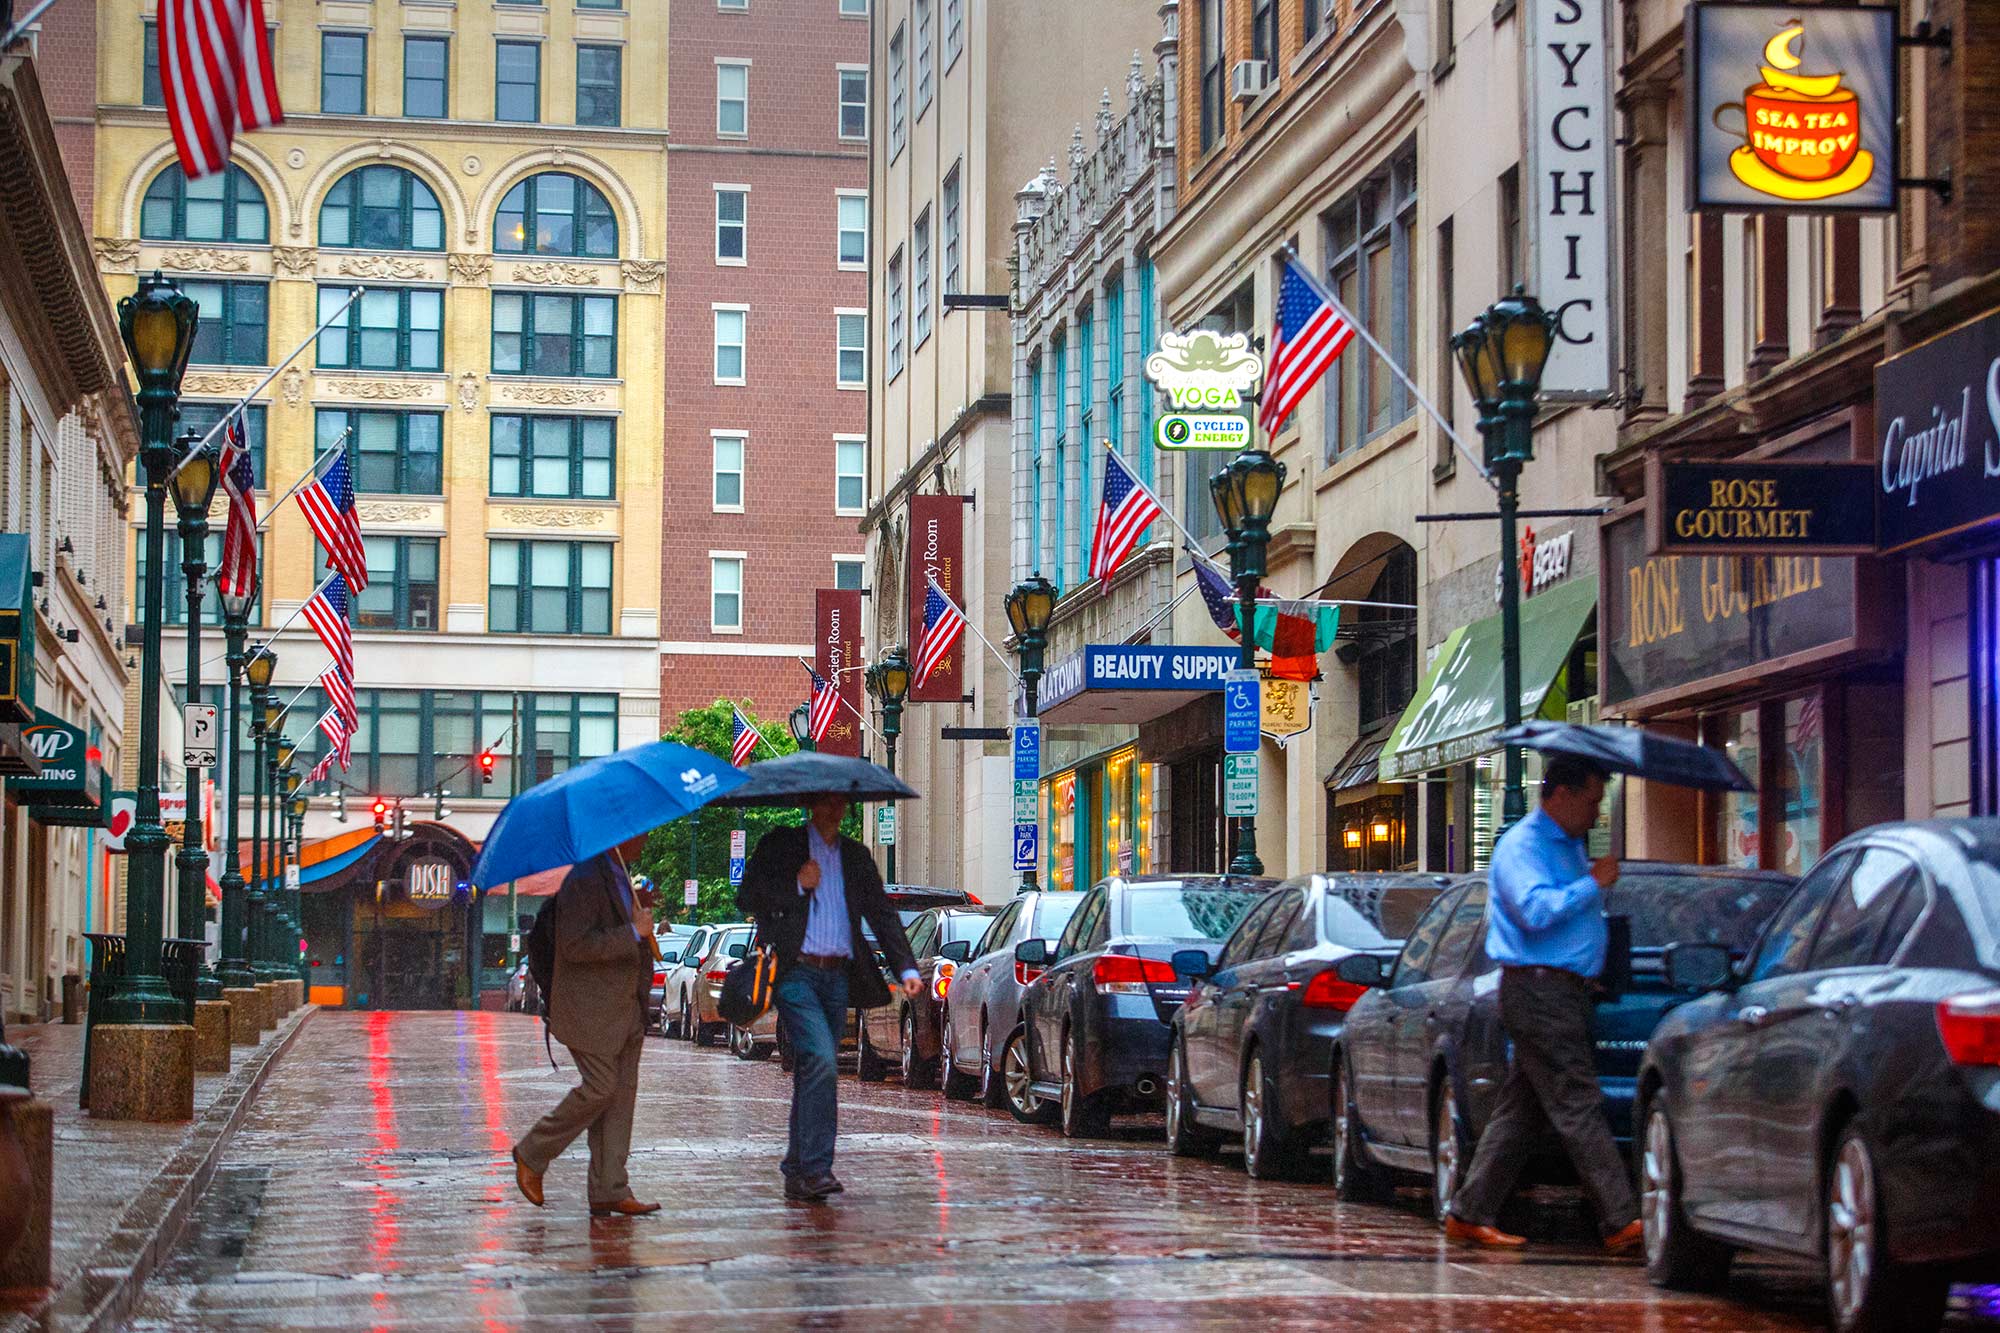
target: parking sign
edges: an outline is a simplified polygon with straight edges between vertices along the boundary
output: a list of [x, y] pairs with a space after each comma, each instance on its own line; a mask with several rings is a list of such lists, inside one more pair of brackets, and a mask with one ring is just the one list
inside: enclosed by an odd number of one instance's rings
[[1234, 755], [1255, 755], [1259, 748], [1261, 685], [1256, 670], [1239, 667], [1230, 671], [1225, 679], [1223, 689], [1224, 713], [1224, 747], [1226, 753]]
[[1040, 728], [1038, 723], [1029, 720], [1016, 726], [1014, 732], [1014, 777], [1017, 782], [1038, 780], [1040, 773]]
[[1020, 871], [1034, 870], [1038, 863], [1038, 825], [1033, 823], [1016, 824], [1014, 831], [1014, 846], [1013, 869]]
[[1224, 759], [1225, 817], [1254, 817], [1258, 810], [1259, 758], [1256, 754], [1225, 754]]

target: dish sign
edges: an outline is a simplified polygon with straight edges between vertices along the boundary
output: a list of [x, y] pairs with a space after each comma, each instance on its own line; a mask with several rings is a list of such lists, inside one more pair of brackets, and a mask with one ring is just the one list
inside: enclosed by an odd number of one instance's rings
[[451, 902], [454, 890], [454, 878], [451, 864], [442, 860], [430, 860], [413, 863], [409, 868], [407, 882], [407, 897], [410, 902], [435, 906]]
[[1892, 212], [1899, 170], [1894, 124], [1899, 99], [1895, 9], [1881, 6], [1823, 4], [1797, 8], [1705, 0], [1688, 8], [1685, 47], [1693, 68], [1693, 92], [1689, 100], [1690, 196], [1693, 209], [1767, 209], [1818, 212]]

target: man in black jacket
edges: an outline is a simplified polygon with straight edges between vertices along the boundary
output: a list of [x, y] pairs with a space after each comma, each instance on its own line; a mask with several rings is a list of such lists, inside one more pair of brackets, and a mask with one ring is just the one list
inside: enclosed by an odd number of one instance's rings
[[860, 925], [865, 918], [910, 997], [920, 990], [919, 973], [899, 917], [887, 899], [882, 881], [867, 848], [839, 832], [848, 803], [838, 795], [823, 795], [813, 800], [805, 826], [775, 829], [761, 839], [748, 864], [737, 902], [758, 923], [760, 937], [777, 951], [780, 971], [774, 1000], [793, 1053], [795, 1086], [789, 1124], [789, 1148], [781, 1167], [787, 1199], [815, 1203], [844, 1188], [832, 1172], [837, 1126], [837, 1059], [849, 1007], [874, 1008], [891, 999]]

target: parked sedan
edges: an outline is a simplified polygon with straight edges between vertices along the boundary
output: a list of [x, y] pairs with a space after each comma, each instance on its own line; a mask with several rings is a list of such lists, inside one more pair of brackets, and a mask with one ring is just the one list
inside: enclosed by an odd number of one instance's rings
[[659, 1023], [664, 1034], [685, 1038], [690, 1034], [685, 1020], [691, 1005], [695, 975], [699, 961], [722, 927], [717, 925], [697, 926], [687, 941], [675, 965], [667, 969], [663, 984], [663, 996]]
[[1224, 1132], [1241, 1135], [1247, 1173], [1259, 1179], [1297, 1174], [1332, 1119], [1333, 1048], [1348, 1010], [1364, 991], [1337, 976], [1333, 967], [1344, 957], [1369, 950], [1390, 958], [1451, 878], [1438, 875], [1368, 873], [1303, 876], [1287, 881], [1243, 918], [1174, 1020], [1166, 1089], [1167, 1133], [1170, 1149], [1185, 1156], [1213, 1145]]
[[684, 1011], [683, 1022], [688, 1037], [696, 1046], [712, 1046], [728, 1025], [719, 1011], [719, 999], [728, 968], [733, 962], [746, 956], [756, 928], [748, 923], [723, 927], [711, 937], [704, 954], [694, 970], [690, 999]]
[[1024, 1030], [1019, 1021], [1021, 994], [1042, 971], [1017, 961], [1014, 947], [1026, 939], [1042, 939], [1052, 950], [1085, 895], [1074, 892], [1031, 891], [1018, 895], [1002, 908], [966, 961], [957, 967], [944, 1008], [941, 1061], [944, 1093], [951, 1098], [979, 1097], [991, 1108], [1007, 1107], [1020, 1121], [1041, 1122], [1055, 1108], [1030, 1090]]
[[1111, 878], [1089, 889], [1053, 951], [1039, 938], [1016, 945], [1017, 962], [1048, 969], [1028, 987], [1021, 1006], [1028, 1037], [1030, 1091], [1056, 1103], [1064, 1135], [1074, 1137], [1101, 1134], [1112, 1115], [1159, 1108], [1169, 1055], [1169, 1023], [1193, 986], [1172, 960], [1178, 952], [1201, 951], [1204, 972], [1223, 939], [1276, 883], [1259, 877], [1158, 877], [1138, 879]]
[[[1431, 1177], [1435, 1214], [1442, 1220], [1507, 1073], [1508, 1043], [1499, 1019], [1499, 972], [1484, 951], [1487, 882], [1482, 875], [1439, 895], [1393, 962], [1357, 953], [1335, 965], [1339, 978], [1371, 987], [1351, 1006], [1336, 1047], [1333, 1145], [1335, 1182], [1344, 1198], [1363, 1198], [1381, 1194], [1390, 1171], [1416, 1171]], [[1767, 871], [1627, 861], [1605, 902], [1613, 942], [1593, 1020], [1597, 1072], [1613, 1134], [1624, 1145], [1630, 1138], [1638, 1061], [1660, 1017], [1688, 997], [1666, 984], [1662, 962], [1666, 945], [1687, 942], [1714, 944], [1733, 954], [1745, 953], [1796, 882], [1795, 877]], [[1529, 1164], [1528, 1179], [1560, 1178], [1568, 1167], [1558, 1148], [1549, 1159]]]
[[982, 938], [1000, 909], [996, 907], [933, 908], [918, 914], [906, 929], [923, 988], [913, 1000], [890, 981], [890, 1004], [862, 1012], [856, 1075], [863, 1081], [880, 1081], [892, 1066], [899, 1068], [907, 1087], [930, 1088], [937, 1086], [940, 1057], [940, 1016], [958, 965], [968, 959], [972, 945]]
[[678, 965], [683, 947], [687, 942], [685, 937], [662, 933], [655, 936], [659, 954], [652, 973], [647, 1016], [647, 1030], [665, 1033], [663, 1013], [667, 975]]
[[530, 972], [527, 958], [523, 956], [509, 975], [507, 991], [506, 1009], [511, 1012], [539, 1013], [541, 1008], [540, 993]]
[[2000, 819], [1878, 825], [1839, 844], [1800, 882], [1746, 962], [1734, 965], [1713, 948], [1678, 946], [1665, 960], [1669, 980], [1708, 991], [1668, 1016], [1651, 1038], [1640, 1073], [1640, 1110], [1645, 1128], [1641, 1175], [1648, 1274], [1663, 1286], [1719, 1285], [1736, 1246], [1770, 1247], [1816, 1258], [1824, 1264], [1830, 1320], [1841, 1332], [1937, 1328], [1952, 1278], [1990, 1282], [2000, 1273]]

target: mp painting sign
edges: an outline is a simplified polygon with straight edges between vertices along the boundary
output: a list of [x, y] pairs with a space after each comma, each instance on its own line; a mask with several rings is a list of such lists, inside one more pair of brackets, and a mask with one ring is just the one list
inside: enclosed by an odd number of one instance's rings
[[1611, 393], [1613, 362], [1611, 167], [1612, 130], [1609, 123], [1607, 24], [1608, 0], [1524, 0], [1529, 58], [1526, 88], [1533, 249], [1529, 267], [1536, 296], [1558, 318], [1557, 338], [1542, 379], [1543, 395], [1555, 399], [1596, 399]]

